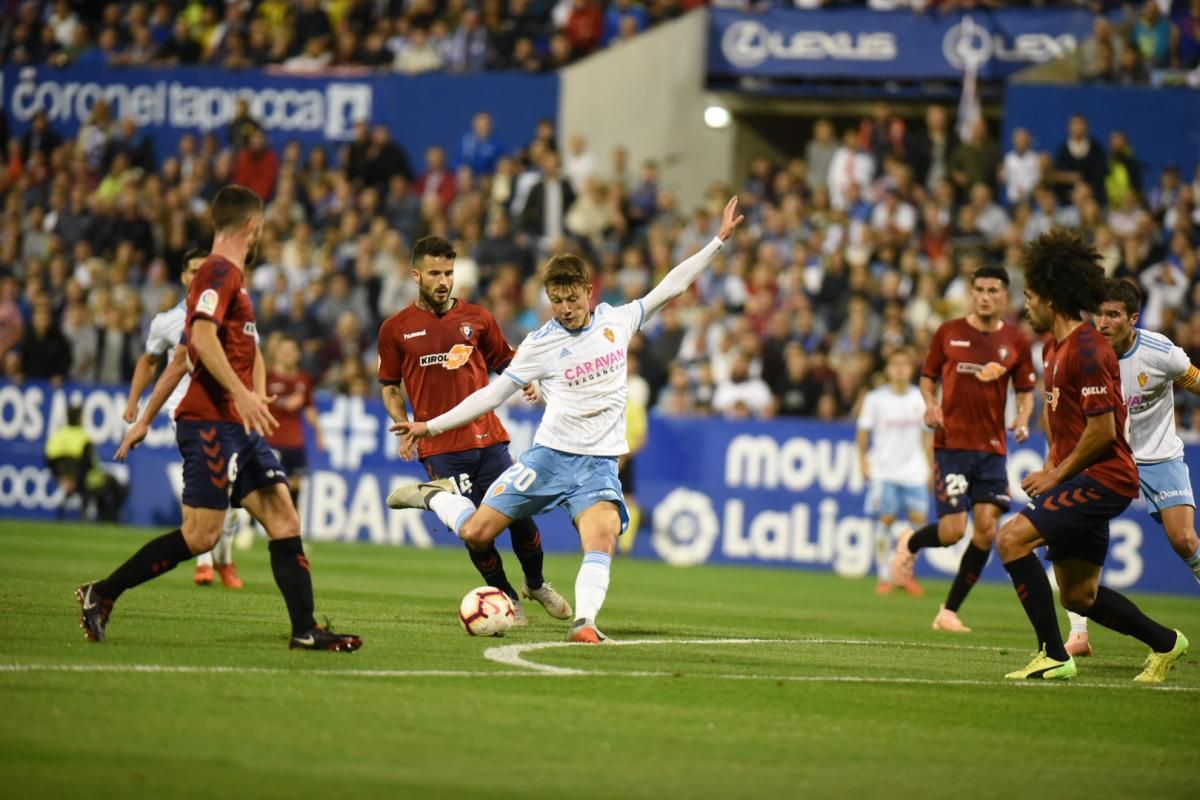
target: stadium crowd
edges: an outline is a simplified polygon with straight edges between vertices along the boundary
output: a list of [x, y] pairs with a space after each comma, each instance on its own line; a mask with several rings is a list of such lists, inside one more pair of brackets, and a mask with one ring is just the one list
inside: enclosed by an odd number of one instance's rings
[[[0, 29], [0, 60], [8, 64], [96, 65], [108, 67], [202, 65], [226, 69], [271, 68], [292, 72], [339, 70], [391, 70], [407, 74], [435, 71], [470, 73], [491, 70], [547, 71], [556, 69], [709, 2], [705, 0], [450, 0], [156, 0], [98, 3], [65, 0], [3, 0], [4, 14]], [[777, 5], [808, 9], [863, 6], [882, 11], [912, 9], [921, 14], [1031, 6], [1079, 6], [1097, 14], [1094, 40], [1081, 50], [1081, 72], [1091, 80], [1127, 83], [1148, 82], [1151, 71], [1162, 68], [1191, 69], [1200, 64], [1200, 0], [1144, 0], [1139, 4], [1110, 0], [767, 0], [714, 0], [714, 6], [752, 10]]]
[[[862, 120], [817, 120], [787, 160], [754, 159], [739, 185], [714, 184], [703, 198], [678, 198], [662, 181], [655, 163], [632, 164], [625, 149], [596, 153], [576, 131], [561, 136], [551, 121], [532, 122], [528, 142], [501, 144], [486, 112], [442, 147], [406, 154], [385, 127], [358, 123], [352, 143], [303, 151], [298, 143], [271, 138], [244, 106], [227, 129], [182, 139], [177, 152], [160, 153], [130, 119], [114, 119], [102, 100], [76, 137], [66, 140], [40, 115], [24, 136], [11, 136], [0, 114], [0, 139], [6, 155], [0, 176], [0, 364], [6, 376], [127, 385], [152, 316], [178, 302], [183, 254], [210, 241], [205, 209], [220, 186], [236, 181], [267, 198], [267, 225], [251, 280], [262, 334], [284, 333], [302, 343], [305, 369], [327, 390], [375, 395], [373, 345], [380, 321], [415, 299], [406, 258], [420, 235], [439, 234], [456, 243], [458, 295], [487, 305], [514, 344], [550, 316], [537, 271], [549, 253], [577, 249], [596, 266], [596, 301], [622, 302], [643, 294], [658, 277], [713, 236], [726, 198], [737, 192], [748, 218], [729, 255], [634, 342], [633, 361], [649, 405], [666, 414], [788, 415], [839, 418], [849, 415], [889, 349], [909, 342], [920, 352], [939, 322], [966, 313], [972, 270], [990, 262], [1010, 269], [1015, 310], [1020, 304], [1019, 246], [1055, 224], [1081, 228], [1100, 250], [1110, 274], [1134, 277], [1147, 294], [1143, 325], [1169, 334], [1200, 363], [1200, 169], [1173, 164], [1152, 180], [1120, 131], [1099, 142], [1082, 117], [1073, 118], [1061, 141], [1036, 145], [1022, 129], [1003, 144], [982, 120], [960, 133], [946, 108], [933, 105], [915, 117], [880, 103]], [[113, 24], [144, 11], [152, 21], [168, 3], [131, 5]], [[210, 5], [189, 2], [182, 18], [210, 19]], [[255, 3], [253, 20], [269, 20], [268, 9], [289, 3]], [[364, 3], [336, 5], [343, 23]], [[55, 3], [52, 14], [72, 13], [72, 3]], [[319, 7], [306, 0], [294, 14]]]

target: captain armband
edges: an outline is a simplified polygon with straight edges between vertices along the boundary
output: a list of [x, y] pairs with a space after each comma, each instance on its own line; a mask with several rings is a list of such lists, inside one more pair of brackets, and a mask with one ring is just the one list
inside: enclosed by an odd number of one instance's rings
[[1182, 389], [1191, 390], [1200, 385], [1200, 369], [1193, 365], [1189, 365], [1188, 370], [1174, 381], [1175, 385]]

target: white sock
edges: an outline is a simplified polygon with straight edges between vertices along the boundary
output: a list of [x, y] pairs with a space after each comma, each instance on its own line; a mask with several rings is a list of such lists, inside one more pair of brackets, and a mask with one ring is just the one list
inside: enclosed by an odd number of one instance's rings
[[1088, 621], [1087, 617], [1068, 611], [1067, 614], [1069, 619], [1072, 634], [1080, 634], [1087, 635], [1088, 631]]
[[223, 523], [222, 535], [211, 552], [214, 562], [219, 565], [226, 565], [233, 562], [232, 551], [234, 538], [238, 531], [240, 510], [231, 508], [227, 510]]
[[433, 494], [429, 501], [429, 507], [445, 525], [458, 534], [463, 523], [475, 512], [476, 508], [472, 502], [464, 496], [444, 491]]
[[875, 541], [875, 559], [878, 582], [891, 583], [891, 568], [890, 564], [892, 553], [892, 532], [890, 527], [881, 521], [877, 521], [874, 527]]
[[575, 616], [593, 624], [604, 602], [609, 584], [612, 558], [609, 554], [599, 551], [587, 551], [584, 555], [582, 564], [578, 573], [575, 585]]
[[213, 559], [212, 551], [209, 551], [196, 556], [196, 567], [212, 567], [214, 562]]

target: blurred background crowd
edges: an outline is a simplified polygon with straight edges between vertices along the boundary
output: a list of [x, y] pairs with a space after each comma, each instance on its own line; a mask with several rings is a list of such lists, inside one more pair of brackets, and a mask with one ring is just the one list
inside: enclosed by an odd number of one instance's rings
[[[267, 229], [249, 279], [262, 334], [286, 333], [302, 343], [304, 367], [326, 390], [363, 396], [376, 394], [374, 341], [381, 321], [415, 299], [407, 252], [420, 235], [441, 234], [457, 247], [456, 294], [489, 307], [514, 345], [550, 316], [537, 272], [549, 253], [578, 251], [594, 265], [596, 301], [619, 303], [635, 298], [715, 234], [725, 200], [737, 193], [748, 219], [732, 246], [692, 290], [649, 324], [630, 357], [649, 407], [665, 414], [847, 417], [890, 349], [909, 343], [920, 354], [939, 323], [969, 311], [969, 275], [982, 264], [1003, 264], [1012, 276], [1012, 320], [1021, 307], [1020, 245], [1056, 224], [1080, 229], [1099, 248], [1107, 272], [1136, 279], [1146, 294], [1143, 326], [1169, 334], [1200, 364], [1200, 168], [1176, 163], [1150, 176], [1121, 131], [1098, 140], [1084, 117], [1074, 116], [1058, 142], [1035, 142], [1020, 128], [1005, 142], [985, 120], [956, 120], [947, 107], [876, 104], [862, 117], [797, 121], [795, 146], [789, 159], [756, 158], [736, 186], [714, 182], [703, 197], [677, 197], [661, 183], [658, 164], [632, 162], [624, 148], [595, 153], [584, 132], [559, 132], [550, 120], [531, 120], [526, 141], [500, 142], [487, 112], [424, 153], [405, 153], [385, 127], [359, 123], [353, 142], [305, 151], [295, 142], [270, 137], [244, 106], [228, 128], [181, 140], [178, 151], [160, 153], [130, 119], [114, 119], [102, 100], [76, 138], [64, 140], [42, 116], [23, 137], [10, 136], [0, 116], [0, 141], [7, 155], [0, 176], [0, 361], [5, 376], [127, 384], [153, 315], [178, 303], [184, 252], [211, 244], [206, 208], [218, 188], [233, 181], [253, 188], [267, 200]], [[274, 63], [369, 64], [400, 70], [419, 32], [441, 42], [436, 69], [514, 68], [513, 55], [528, 39], [539, 63], [566, 36], [569, 60], [689, 7], [688, 3], [484, 1], [479, 8], [459, 2], [110, 3], [15, 3], [3, 40], [5, 58], [41, 60], [145, 56], [153, 63]], [[1136, 10], [1131, 30], [1100, 26], [1080, 58], [1108, 46], [1145, 53]], [[1182, 6], [1193, 38], [1171, 22], [1163, 58], [1196, 58], [1194, 2]], [[481, 26], [484, 58], [468, 67], [445, 54], [475, 52], [472, 45], [445, 46], [471, 26]], [[596, 11], [587, 37], [571, 29], [580, 9]], [[384, 49], [377, 63], [363, 58], [376, 45]]]

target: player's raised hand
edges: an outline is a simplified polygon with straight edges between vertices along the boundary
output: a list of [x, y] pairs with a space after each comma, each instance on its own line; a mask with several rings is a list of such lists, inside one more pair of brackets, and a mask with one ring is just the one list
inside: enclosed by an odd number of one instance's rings
[[120, 462], [124, 462], [129, 452], [142, 442], [148, 434], [149, 430], [149, 424], [144, 420], [137, 420], [127, 431], [122, 440], [114, 456], [114, 461]]
[[929, 405], [926, 409], [924, 420], [925, 425], [930, 428], [941, 428], [944, 424], [944, 417], [940, 405]]
[[242, 420], [246, 432], [256, 431], [265, 436], [269, 436], [277, 429], [279, 424], [275, 417], [270, 412], [269, 405], [271, 398], [247, 390], [234, 393], [235, 406]]
[[737, 213], [737, 206], [738, 198], [735, 196], [728, 201], [723, 212], [721, 226], [719, 230], [718, 237], [723, 241], [727, 241], [733, 234], [736, 229], [744, 220], [744, 216]]

